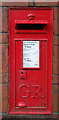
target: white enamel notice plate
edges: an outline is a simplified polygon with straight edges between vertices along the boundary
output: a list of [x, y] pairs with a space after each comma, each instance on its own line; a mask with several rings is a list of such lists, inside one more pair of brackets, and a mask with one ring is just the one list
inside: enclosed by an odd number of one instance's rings
[[23, 41], [23, 68], [39, 68], [40, 66], [39, 65], [40, 61], [39, 60], [39, 47], [40, 41]]

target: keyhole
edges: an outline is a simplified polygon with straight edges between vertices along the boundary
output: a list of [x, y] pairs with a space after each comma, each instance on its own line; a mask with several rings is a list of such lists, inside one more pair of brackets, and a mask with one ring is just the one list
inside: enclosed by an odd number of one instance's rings
[[23, 72], [20, 73], [23, 74]]

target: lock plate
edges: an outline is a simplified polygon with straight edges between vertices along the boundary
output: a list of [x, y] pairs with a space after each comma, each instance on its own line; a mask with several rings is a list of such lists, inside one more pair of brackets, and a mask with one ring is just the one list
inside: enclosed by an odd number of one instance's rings
[[20, 73], [20, 78], [25, 79], [26, 77], [26, 70], [21, 70]]

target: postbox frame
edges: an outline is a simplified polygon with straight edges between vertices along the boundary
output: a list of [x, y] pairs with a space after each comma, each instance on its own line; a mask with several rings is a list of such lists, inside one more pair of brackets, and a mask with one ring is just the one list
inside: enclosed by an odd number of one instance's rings
[[[43, 7], [39, 8], [35, 7], [37, 8], [30, 8], [32, 7], [26, 8], [28, 7], [23, 7], [19, 8], [19, 7], [14, 8], [10, 7], [9, 10], [9, 114], [29, 114], [28, 112], [19, 112], [19, 107], [18, 109], [15, 105], [15, 66], [14, 67], [14, 72], [12, 68], [11, 70], [12, 66], [11, 64], [12, 58], [11, 52], [12, 54], [11, 47], [11, 41], [10, 43], [11, 38], [10, 33], [11, 35], [10, 24], [11, 24], [10, 21], [11, 9], [15, 9], [13, 10], [20, 9], [43, 9], [44, 11], [44, 9], [48, 10], [46, 9], [51, 9], [52, 15], [52, 24], [51, 22], [53, 28], [53, 8], [48, 7], [44, 7], [44, 8]], [[51, 59], [50, 63], [51, 67], [51, 71], [50, 74], [51, 72], [50, 76], [50, 80], [51, 78], [50, 83], [50, 88], [48, 92], [50, 92], [50, 101], [48, 96], [47, 98], [48, 100], [47, 106], [49, 102], [50, 106], [51, 107], [47, 107], [47, 110], [42, 111], [42, 110], [38, 112], [30, 112], [30, 114], [47, 114], [51, 114], [52, 112], [52, 53], [51, 55]], [[51, 51], [53, 53], [52, 49], [53, 51], [53, 31], [52, 33], [51, 40], [52, 38], [51, 43], [50, 53]], [[15, 41], [19, 39], [14, 39], [13, 44], [12, 42], [13, 47], [13, 51], [16, 51], [15, 50]], [[15, 52], [14, 52], [13, 56], [14, 56], [15, 59]], [[41, 38], [39, 39], [38, 37], [38, 40], [43, 40]], [[44, 41], [46, 40], [49, 41], [47, 39], [44, 39]], [[14, 64], [15, 64], [15, 60], [14, 59]], [[12, 72], [14, 75], [11, 75]], [[35, 37], [34, 41], [36, 39]], [[28, 39], [29, 41], [29, 38]]]

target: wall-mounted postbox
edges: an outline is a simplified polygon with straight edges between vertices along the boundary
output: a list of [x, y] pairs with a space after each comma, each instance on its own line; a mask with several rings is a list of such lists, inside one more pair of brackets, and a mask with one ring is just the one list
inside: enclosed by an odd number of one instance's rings
[[26, 8], [22, 8], [22, 7], [20, 8], [10, 8], [9, 11], [9, 113], [12, 114], [51, 114], [52, 110], [52, 61], [53, 39], [53, 8], [44, 8], [46, 7], [40, 8], [30, 8], [32, 7]]

